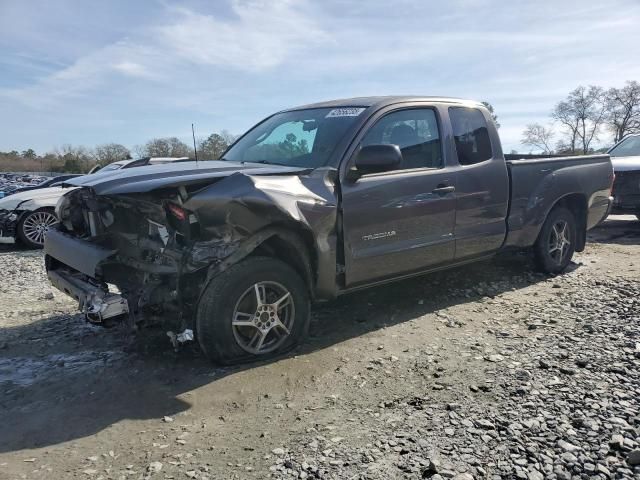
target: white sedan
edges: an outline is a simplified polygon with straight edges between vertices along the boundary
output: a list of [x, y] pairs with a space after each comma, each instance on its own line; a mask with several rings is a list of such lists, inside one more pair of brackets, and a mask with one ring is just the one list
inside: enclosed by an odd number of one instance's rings
[[[0, 243], [14, 243], [18, 240], [26, 246], [32, 248], [42, 248], [44, 244], [44, 239], [50, 226], [58, 222], [55, 213], [55, 208], [58, 201], [63, 195], [74, 188], [63, 187], [57, 186], [20, 192], [0, 199]], [[183, 161], [189, 160], [188, 157], [147, 157], [139, 159], [118, 161], [111, 163], [100, 169], [92, 170], [89, 174], [96, 175], [107, 175], [116, 170]]]
[[0, 200], [0, 243], [13, 243], [17, 240], [31, 248], [42, 248], [45, 236], [50, 226], [57, 222], [54, 210], [59, 199], [72, 189], [57, 186], [22, 192], [11, 195]]

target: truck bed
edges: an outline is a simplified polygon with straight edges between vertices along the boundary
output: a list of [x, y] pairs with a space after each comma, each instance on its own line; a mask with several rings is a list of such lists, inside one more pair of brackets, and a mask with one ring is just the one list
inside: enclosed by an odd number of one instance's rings
[[505, 247], [525, 247], [533, 244], [548, 213], [560, 198], [565, 198], [578, 218], [584, 218], [587, 230], [594, 227], [606, 217], [609, 208], [613, 171], [609, 155], [595, 155], [517, 159], [507, 160], [510, 184], [511, 199], [507, 222], [507, 235]]

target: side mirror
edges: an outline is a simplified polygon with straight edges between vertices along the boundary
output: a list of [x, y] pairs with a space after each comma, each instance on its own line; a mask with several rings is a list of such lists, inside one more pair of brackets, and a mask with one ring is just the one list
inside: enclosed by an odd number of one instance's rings
[[357, 170], [357, 175], [362, 175], [368, 173], [382, 172], [392, 170], [400, 166], [402, 159], [402, 154], [398, 145], [388, 144], [376, 144], [362, 147], [357, 154], [354, 164]]

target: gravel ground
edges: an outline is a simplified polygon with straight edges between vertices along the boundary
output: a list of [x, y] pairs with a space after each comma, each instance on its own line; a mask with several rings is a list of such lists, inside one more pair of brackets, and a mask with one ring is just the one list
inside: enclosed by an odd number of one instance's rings
[[42, 253], [6, 247], [0, 255], [0, 479], [40, 478], [133, 479], [322, 478], [541, 479], [640, 478], [640, 234], [640, 223], [616, 216], [591, 233], [587, 251], [578, 255], [567, 273], [553, 278], [533, 273], [527, 255], [513, 255], [344, 297], [315, 309], [310, 340], [290, 356], [271, 362], [224, 369], [211, 366], [193, 346], [174, 353], [163, 330], [148, 330], [134, 339], [118, 328], [107, 330], [85, 324], [71, 301], [49, 287], [42, 268]]

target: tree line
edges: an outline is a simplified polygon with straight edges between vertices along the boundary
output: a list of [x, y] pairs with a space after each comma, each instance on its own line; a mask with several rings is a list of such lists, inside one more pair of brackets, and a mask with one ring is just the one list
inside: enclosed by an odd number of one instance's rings
[[[175, 137], [153, 138], [142, 145], [138, 145], [130, 149], [118, 143], [107, 143], [90, 148], [83, 146], [64, 145], [51, 152], [40, 155], [30, 148], [20, 152], [16, 151], [0, 152], [0, 171], [18, 171], [80, 173], [86, 173], [96, 165], [103, 166], [117, 161], [147, 157], [194, 157], [193, 146], [188, 145]], [[236, 137], [225, 130], [211, 134], [205, 138], [201, 139], [197, 142], [198, 158], [202, 160], [215, 160], [219, 158]]]
[[[575, 89], [563, 100], [557, 103], [550, 114], [550, 121], [548, 125], [537, 123], [528, 124], [523, 132], [521, 143], [546, 154], [585, 154], [597, 151], [594, 147], [604, 134], [615, 143], [629, 134], [640, 133], [640, 84], [636, 81], [627, 81], [623, 87], [605, 89], [598, 86], [580, 86]], [[603, 147], [600, 151], [607, 151]]]

